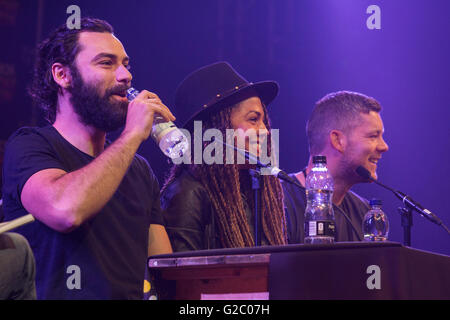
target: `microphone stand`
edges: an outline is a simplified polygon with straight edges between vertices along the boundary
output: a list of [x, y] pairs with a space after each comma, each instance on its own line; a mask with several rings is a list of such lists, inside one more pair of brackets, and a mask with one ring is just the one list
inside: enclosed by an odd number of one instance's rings
[[425, 215], [417, 209], [413, 202], [411, 202], [409, 196], [397, 190], [395, 190], [373, 179], [372, 181], [381, 186], [394, 193], [394, 195], [402, 201], [404, 207], [399, 207], [398, 211], [401, 217], [401, 225], [403, 229], [403, 241], [405, 246], [411, 246], [411, 228], [413, 225], [413, 210], [417, 210], [420, 215], [424, 217], [428, 220], [442, 227], [449, 233], [448, 229], [442, 222], [439, 218], [434, 215], [431, 217]]
[[253, 201], [254, 199], [254, 236], [255, 246], [261, 246], [262, 225], [261, 220], [260, 192], [260, 176], [261, 178], [260, 168], [255, 169], [249, 169], [249, 173], [251, 177], [253, 194], [254, 194]]
[[401, 200], [404, 206], [397, 208], [401, 216], [401, 224], [403, 228], [404, 234], [404, 242], [405, 246], [411, 246], [411, 229], [413, 222], [412, 211], [415, 210], [423, 217], [439, 226], [442, 226], [450, 235], [450, 231], [447, 227], [437, 216], [426, 210], [416, 203], [407, 195], [399, 191], [387, 186], [373, 178], [368, 170], [361, 166], [356, 169], [357, 174], [364, 178], [369, 180], [382, 187], [392, 192], [397, 198]]
[[[254, 198], [254, 236], [255, 246], [261, 246], [262, 230], [261, 205], [260, 199], [261, 179], [261, 168], [269, 168], [269, 164], [263, 164], [254, 156], [245, 150], [240, 149], [223, 141], [218, 140], [214, 140], [215, 143], [220, 143], [226, 147], [234, 150], [244, 156], [246, 160], [255, 162], [255, 169], [249, 169], [249, 173], [251, 177], [252, 183], [252, 187]], [[282, 179], [300, 187], [298, 181], [291, 179], [285, 173], [278, 169], [277, 173], [282, 172], [282, 174], [276, 176], [280, 179]]]
[[399, 207], [398, 210], [401, 216], [401, 224], [403, 228], [403, 235], [404, 245], [407, 246], [411, 246], [411, 228], [413, 224], [412, 208], [407, 205], [403, 207]]

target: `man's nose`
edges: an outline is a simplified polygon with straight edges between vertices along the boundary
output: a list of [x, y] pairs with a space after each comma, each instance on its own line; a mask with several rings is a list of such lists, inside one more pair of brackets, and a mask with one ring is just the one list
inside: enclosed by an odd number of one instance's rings
[[119, 82], [124, 82], [128, 83], [131, 82], [132, 78], [132, 74], [130, 72], [125, 66], [121, 65], [116, 71], [116, 80]]
[[383, 138], [381, 138], [381, 142], [378, 148], [381, 152], [385, 152], [389, 150], [389, 146], [388, 145]]

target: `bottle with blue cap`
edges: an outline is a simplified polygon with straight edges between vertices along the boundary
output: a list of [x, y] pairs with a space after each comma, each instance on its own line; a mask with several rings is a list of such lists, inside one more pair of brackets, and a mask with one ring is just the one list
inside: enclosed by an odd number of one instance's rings
[[381, 209], [382, 205], [382, 201], [378, 199], [372, 199], [369, 203], [371, 208], [366, 214], [363, 219], [362, 228], [364, 236], [364, 240], [369, 241], [386, 241], [388, 238], [389, 228], [389, 224], [387, 215]]

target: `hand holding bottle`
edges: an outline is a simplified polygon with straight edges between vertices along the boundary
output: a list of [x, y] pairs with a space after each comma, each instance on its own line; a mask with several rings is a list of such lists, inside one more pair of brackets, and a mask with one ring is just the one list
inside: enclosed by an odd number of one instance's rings
[[[136, 112], [136, 116], [144, 116], [149, 117], [146, 123], [148, 127], [145, 127], [146, 136], [145, 139], [147, 139], [150, 133], [153, 139], [157, 143], [164, 154], [173, 159], [182, 157], [189, 148], [189, 143], [186, 137], [175, 125], [172, 121], [176, 119], [175, 118], [168, 108], [163, 104], [156, 94], [146, 91], [139, 92], [139, 91], [133, 88], [127, 89], [127, 97], [130, 102], [130, 104], [128, 112], [130, 112], [130, 108], [135, 108], [134, 104], [135, 102], [147, 104], [149, 110], [148, 114]], [[138, 122], [141, 119], [137, 118]]]
[[[140, 94], [136, 89], [131, 99], [128, 93], [127, 97], [130, 101], [128, 108], [127, 117], [124, 132], [132, 132], [140, 137], [144, 141], [149, 137], [156, 115], [160, 116], [167, 121], [175, 120], [175, 118], [168, 108], [164, 105], [157, 95], [144, 89]], [[127, 91], [127, 93], [132, 89], [132, 88]]]

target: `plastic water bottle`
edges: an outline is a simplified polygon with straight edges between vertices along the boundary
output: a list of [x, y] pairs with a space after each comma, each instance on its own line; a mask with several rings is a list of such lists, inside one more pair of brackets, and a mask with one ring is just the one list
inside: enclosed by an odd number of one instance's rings
[[[157, 143], [164, 154], [170, 158], [173, 159], [179, 158], [183, 156], [189, 148], [189, 144], [188, 140], [184, 134], [179, 130], [173, 122], [164, 120], [162, 116], [155, 114], [151, 134], [152, 139]], [[127, 100], [132, 101], [139, 93], [139, 91], [133, 88], [129, 88], [127, 91]]]
[[305, 212], [305, 236], [304, 243], [309, 244], [315, 244], [334, 243], [335, 237], [335, 221], [332, 200], [334, 185], [333, 180], [327, 168], [325, 156], [313, 156], [313, 166], [310, 172], [307, 176], [305, 185], [306, 189], [307, 206]]
[[363, 221], [362, 228], [364, 236], [364, 240], [369, 241], [386, 241], [388, 237], [389, 229], [389, 224], [387, 215], [381, 210], [382, 201], [378, 199], [372, 199], [369, 203], [371, 208], [365, 215]]

